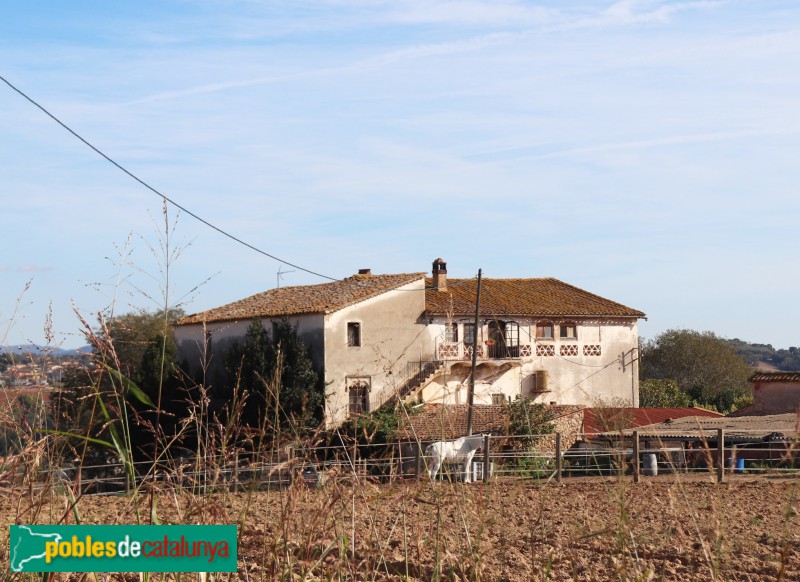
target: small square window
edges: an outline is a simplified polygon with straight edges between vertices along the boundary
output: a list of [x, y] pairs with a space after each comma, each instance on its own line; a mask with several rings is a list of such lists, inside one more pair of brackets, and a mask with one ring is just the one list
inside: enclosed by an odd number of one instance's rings
[[577, 339], [577, 328], [576, 324], [572, 323], [566, 323], [560, 325], [560, 339]]
[[545, 322], [536, 324], [536, 339], [553, 339], [554, 335], [554, 327], [552, 323], [548, 322]]
[[506, 399], [504, 394], [500, 393], [495, 393], [491, 395], [492, 399], [492, 405], [501, 405], [505, 404]]
[[359, 322], [348, 322], [347, 327], [347, 345], [351, 347], [357, 347], [361, 346], [361, 330]]

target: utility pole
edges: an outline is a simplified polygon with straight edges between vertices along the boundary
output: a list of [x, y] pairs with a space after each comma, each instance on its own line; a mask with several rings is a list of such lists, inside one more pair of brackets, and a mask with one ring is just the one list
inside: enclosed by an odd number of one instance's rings
[[[473, 425], [473, 409], [474, 397], [475, 377], [477, 358], [479, 327], [480, 304], [481, 286], [482, 268], [478, 272], [477, 283], [476, 304], [473, 337], [473, 346], [471, 366], [471, 372], [467, 398], [468, 402], [467, 429], [467, 436], [473, 433], [472, 429]], [[488, 470], [485, 466], [484, 471]]]

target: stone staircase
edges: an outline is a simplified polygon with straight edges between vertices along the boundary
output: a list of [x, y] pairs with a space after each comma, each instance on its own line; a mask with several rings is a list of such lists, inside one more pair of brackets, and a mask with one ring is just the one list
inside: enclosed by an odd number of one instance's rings
[[405, 403], [408, 403], [416, 398], [421, 389], [425, 387], [428, 383], [437, 373], [443, 369], [444, 365], [443, 361], [410, 362], [405, 377], [406, 378], [397, 390], [392, 393], [381, 405], [381, 407], [397, 404], [398, 400]]

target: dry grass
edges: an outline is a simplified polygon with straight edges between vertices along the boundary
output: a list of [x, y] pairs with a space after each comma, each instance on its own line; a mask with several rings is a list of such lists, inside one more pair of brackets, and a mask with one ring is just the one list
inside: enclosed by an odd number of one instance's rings
[[[755, 580], [796, 579], [800, 568], [800, 526], [794, 504], [794, 480], [741, 477], [721, 485], [697, 475], [678, 483], [672, 475], [632, 483], [615, 479], [586, 478], [542, 486], [530, 481], [512, 479], [471, 485], [419, 482], [379, 485], [342, 478], [313, 489], [299, 484], [282, 491], [197, 495], [171, 490], [158, 490], [157, 514], [161, 523], [240, 523], [239, 573], [217, 575], [219, 580], [332, 579], [339, 580]], [[85, 497], [79, 501], [81, 518], [87, 523], [134, 523], [149, 506], [146, 496]], [[35, 509], [28, 506], [29, 500], [6, 493], [0, 502], [0, 516], [7, 524], [37, 516], [44, 524], [63, 514], [71, 499], [55, 490], [35, 500]], [[7, 560], [7, 540], [2, 541], [3, 560]]]
[[[268, 491], [237, 492], [226, 479], [226, 471], [240, 463], [241, 445], [283, 463], [273, 476], [299, 466], [283, 458], [273, 428], [280, 423], [266, 419], [256, 435], [242, 433], [238, 418], [247, 397], [239, 392], [224, 421], [209, 415], [204, 384], [194, 387], [199, 397], [188, 409], [180, 431], [198, 435], [192, 462], [172, 457], [172, 438], [152, 425], [155, 463], [143, 468], [134, 468], [130, 427], [137, 419], [128, 403], [133, 392], [120, 367], [114, 344], [83, 322], [104, 377], [88, 390], [83, 401], [94, 425], [105, 428], [107, 456], [122, 459], [130, 490], [107, 496], [85, 495], [86, 452], [94, 433], [72, 438], [21, 422], [6, 410], [0, 408], [0, 421], [23, 436], [24, 448], [0, 465], [0, 521], [9, 524], [138, 524], [142, 523], [187, 524], [226, 523], [239, 525], [239, 572], [200, 578], [220, 580], [749, 580], [797, 579], [800, 572], [800, 528], [796, 506], [796, 480], [737, 476], [722, 485], [713, 482], [710, 474], [660, 476], [633, 485], [628, 477], [568, 479], [561, 483], [511, 478], [472, 484], [407, 480], [378, 484], [345, 465], [320, 488], [309, 488], [301, 482]], [[192, 580], [196, 575], [67, 575], [3, 574], [5, 580]], [[172, 230], [165, 213], [159, 268], [167, 283], [174, 254], [169, 247]], [[9, 564], [9, 529], [0, 529], [0, 563]], [[211, 477], [199, 487], [183, 479], [187, 470], [202, 470]], [[280, 378], [264, 379], [265, 394], [278, 401]], [[73, 475], [57, 474], [67, 461], [77, 466]], [[169, 284], [164, 284], [163, 311], [169, 312]], [[160, 387], [154, 405], [162, 400]]]

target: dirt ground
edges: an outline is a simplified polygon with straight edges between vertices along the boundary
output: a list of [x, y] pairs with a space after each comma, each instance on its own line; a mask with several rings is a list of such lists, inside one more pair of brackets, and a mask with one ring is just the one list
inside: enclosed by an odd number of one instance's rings
[[[487, 485], [416, 482], [381, 485], [334, 478], [321, 488], [295, 487], [278, 491], [197, 496], [159, 492], [151, 498], [146, 491], [137, 498], [138, 510], [130, 497], [85, 497], [77, 501], [78, 517], [82, 523], [149, 523], [151, 509], [162, 523], [239, 523], [239, 573], [217, 575], [217, 580], [327, 579], [340, 580], [644, 580], [800, 580], [800, 519], [797, 514], [799, 479], [738, 476], [718, 485], [705, 475], [689, 477], [661, 476], [633, 484], [630, 479], [578, 478], [545, 485], [529, 480], [501, 480]], [[0, 516], [6, 523], [57, 523], [66, 512], [67, 498], [53, 494], [45, 504], [25, 495], [1, 495]], [[0, 554], [8, 565], [8, 528], [4, 529]], [[75, 514], [69, 513], [66, 523], [75, 523]]]

